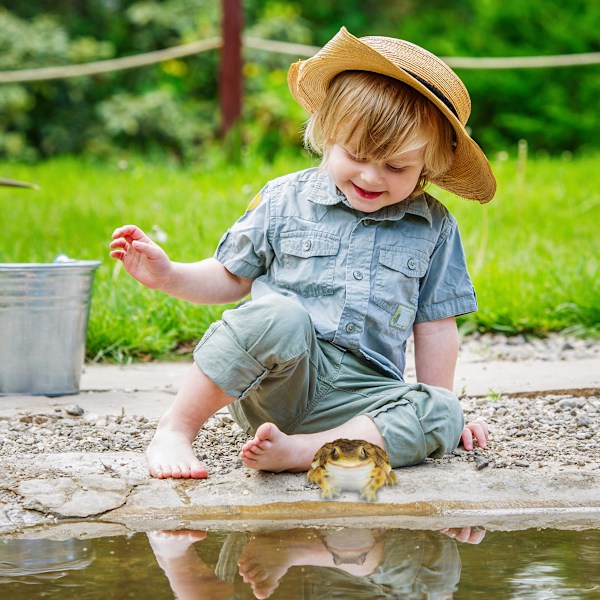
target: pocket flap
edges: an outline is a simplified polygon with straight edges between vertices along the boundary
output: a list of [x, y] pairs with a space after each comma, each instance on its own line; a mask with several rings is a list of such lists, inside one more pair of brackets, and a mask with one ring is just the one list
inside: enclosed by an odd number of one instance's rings
[[299, 257], [329, 256], [339, 254], [340, 238], [337, 236], [326, 232], [312, 231], [294, 231], [292, 232], [286, 232], [281, 234], [281, 248], [283, 253]]
[[398, 271], [409, 277], [423, 277], [427, 271], [428, 263], [424, 256], [416, 251], [412, 251], [404, 248], [400, 250], [396, 249], [381, 247], [380, 251], [379, 262], [383, 265], [393, 270]]

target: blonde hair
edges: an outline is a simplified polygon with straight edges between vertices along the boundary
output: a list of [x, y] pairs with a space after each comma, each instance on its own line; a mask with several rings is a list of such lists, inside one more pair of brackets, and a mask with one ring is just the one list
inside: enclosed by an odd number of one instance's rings
[[370, 160], [385, 160], [402, 153], [423, 148], [424, 167], [419, 183], [411, 196], [419, 195], [429, 182], [433, 183], [449, 169], [452, 163], [455, 135], [452, 126], [435, 105], [409, 85], [387, 76], [370, 72], [356, 71], [346, 71], [336, 76], [331, 83], [324, 102], [310, 118], [305, 127], [304, 140], [307, 147], [322, 156], [322, 167], [326, 166], [329, 150], [335, 144], [344, 145], [353, 140], [353, 151], [359, 157]]

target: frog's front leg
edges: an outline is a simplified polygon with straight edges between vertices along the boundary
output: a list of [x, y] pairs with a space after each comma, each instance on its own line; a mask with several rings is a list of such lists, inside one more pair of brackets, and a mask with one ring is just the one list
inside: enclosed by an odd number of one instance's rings
[[333, 486], [330, 475], [325, 467], [321, 466], [318, 466], [308, 472], [308, 481], [317, 484], [321, 489], [321, 498], [326, 499], [333, 498], [334, 496], [339, 494], [339, 490]]
[[387, 474], [384, 468], [378, 467], [374, 467], [368, 481], [362, 489], [361, 492], [361, 498], [363, 498], [370, 502], [375, 501], [377, 496], [378, 489], [383, 486], [387, 478]]
[[390, 470], [387, 474], [386, 476], [385, 485], [392, 486], [396, 485], [398, 481], [397, 478], [396, 473], [392, 470]]

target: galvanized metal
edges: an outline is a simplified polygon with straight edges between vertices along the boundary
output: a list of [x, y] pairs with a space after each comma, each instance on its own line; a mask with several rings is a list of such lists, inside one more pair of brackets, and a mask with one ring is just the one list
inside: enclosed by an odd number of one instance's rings
[[52, 396], [78, 393], [85, 352], [85, 345], [94, 273], [101, 262], [67, 260], [63, 262], [47, 263], [0, 263], [0, 395], [12, 395], [19, 394]]

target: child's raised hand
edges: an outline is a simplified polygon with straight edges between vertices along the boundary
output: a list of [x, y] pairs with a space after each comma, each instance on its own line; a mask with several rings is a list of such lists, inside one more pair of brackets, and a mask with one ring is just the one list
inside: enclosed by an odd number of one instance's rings
[[151, 240], [141, 229], [134, 225], [126, 225], [116, 229], [112, 236], [113, 240], [110, 244], [111, 251], [110, 256], [121, 261], [129, 274], [144, 285], [152, 289], [160, 288], [169, 276], [171, 266], [171, 262], [164, 250]]
[[486, 448], [489, 432], [487, 425], [482, 419], [477, 419], [466, 424], [462, 433], [460, 442], [467, 451], [473, 450], [474, 445], [474, 441], [476, 441], [480, 448]]

